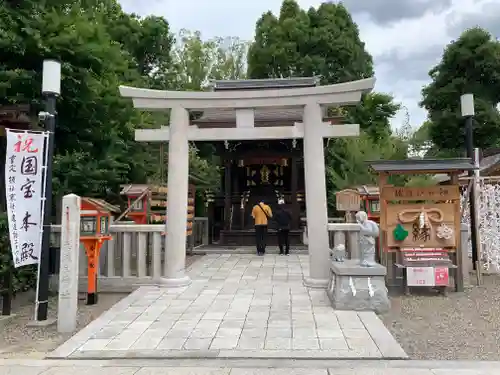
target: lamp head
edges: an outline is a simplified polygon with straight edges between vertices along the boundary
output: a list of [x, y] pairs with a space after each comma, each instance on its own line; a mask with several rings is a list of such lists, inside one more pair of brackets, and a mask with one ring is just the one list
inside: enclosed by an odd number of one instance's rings
[[474, 99], [473, 94], [469, 93], [465, 94], [463, 94], [460, 98], [461, 110], [461, 114], [463, 117], [467, 117], [474, 116], [475, 113], [474, 108]]
[[60, 95], [61, 87], [61, 66], [60, 62], [53, 60], [44, 60], [43, 63], [42, 93], [45, 95], [50, 94], [58, 96]]

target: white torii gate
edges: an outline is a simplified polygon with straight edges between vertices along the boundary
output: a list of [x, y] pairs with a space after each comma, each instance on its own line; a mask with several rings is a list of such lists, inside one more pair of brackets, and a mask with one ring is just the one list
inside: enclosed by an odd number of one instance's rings
[[[170, 126], [157, 129], [141, 129], [135, 131], [135, 140], [142, 142], [170, 142], [168, 164], [168, 188], [165, 267], [161, 283], [170, 286], [184, 286], [190, 283], [189, 277], [185, 274], [186, 232], [189, 162], [189, 141], [215, 141], [277, 139], [294, 139], [303, 138], [304, 149], [305, 196], [307, 211], [308, 248], [310, 263], [310, 274], [303, 282], [310, 287], [327, 287], [330, 270], [328, 260], [329, 248], [325, 170], [323, 138], [359, 136], [359, 124], [332, 125], [323, 121], [321, 105], [336, 106], [355, 105], [360, 101], [362, 93], [371, 91], [375, 83], [375, 77], [341, 84], [301, 88], [204, 92], [164, 91], [121, 86], [119, 91], [123, 97], [132, 98], [135, 108], [149, 110], [164, 110], [171, 109]], [[303, 107], [303, 121], [292, 126], [254, 127], [254, 109], [264, 107]], [[236, 128], [200, 128], [190, 124], [188, 110], [202, 110], [207, 108], [234, 109], [236, 113]]]

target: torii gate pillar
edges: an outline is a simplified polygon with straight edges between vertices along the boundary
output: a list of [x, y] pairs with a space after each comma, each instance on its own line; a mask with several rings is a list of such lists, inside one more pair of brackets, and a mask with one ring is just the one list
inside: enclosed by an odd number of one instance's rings
[[327, 206], [327, 197], [324, 156], [323, 133], [322, 131], [325, 126], [322, 119], [322, 112], [319, 104], [314, 103], [312, 104], [306, 104], [303, 113], [304, 135], [304, 165], [307, 229], [309, 241], [308, 248], [310, 273], [309, 277], [305, 277], [304, 282], [306, 286], [320, 288], [327, 287], [329, 280], [329, 265], [325, 268], [325, 260], [329, 258], [327, 255], [325, 259], [325, 252], [329, 253], [328, 221]]
[[167, 211], [166, 234], [166, 247], [163, 284], [170, 286], [185, 286], [190, 284], [190, 279], [185, 273], [186, 247], [186, 215], [188, 204], [189, 170], [189, 145], [188, 140], [189, 114], [187, 110], [178, 105], [172, 108], [170, 115], [170, 136], [168, 160], [168, 188]]

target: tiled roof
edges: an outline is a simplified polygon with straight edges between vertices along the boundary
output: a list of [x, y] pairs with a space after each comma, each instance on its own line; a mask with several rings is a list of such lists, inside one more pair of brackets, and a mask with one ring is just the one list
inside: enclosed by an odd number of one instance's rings
[[473, 170], [474, 166], [470, 158], [455, 158], [453, 159], [417, 159], [395, 160], [390, 160], [368, 161], [370, 168], [375, 172], [406, 172], [431, 171], [439, 172], [458, 171], [464, 171]]
[[[254, 118], [256, 122], [277, 121], [302, 121], [303, 112], [303, 108], [299, 107], [266, 107], [255, 109]], [[215, 122], [236, 122], [236, 113], [234, 109], [215, 109], [206, 109], [200, 118], [192, 121], [193, 124]], [[324, 110], [324, 117], [326, 117], [326, 107]]]
[[98, 209], [102, 211], [107, 211], [111, 213], [116, 213], [120, 212], [120, 207], [116, 205], [113, 205], [101, 199], [94, 198], [82, 197], [82, 201], [83, 200], [93, 205]]
[[149, 185], [145, 184], [128, 184], [126, 185], [122, 185], [122, 191], [119, 193], [122, 195], [139, 195], [143, 193], [144, 191], [149, 190]]
[[379, 188], [378, 186], [368, 185], [361, 185], [354, 188], [362, 195], [369, 195], [367, 196], [379, 195]]
[[[216, 80], [211, 83], [213, 91], [255, 90], [301, 88], [318, 86], [320, 81], [319, 77], [297, 77], [295, 78], [263, 79], [231, 80]], [[259, 123], [286, 121], [301, 121], [303, 114], [303, 108], [299, 107], [269, 107], [267, 108], [259, 108], [255, 109], [254, 116], [255, 122]], [[213, 108], [207, 109], [202, 112], [198, 111], [193, 112], [192, 124], [216, 123], [214, 122], [225, 123], [235, 123], [236, 119], [236, 113], [234, 109], [219, 109]], [[326, 108], [324, 108], [324, 117], [326, 117]]]
[[211, 82], [212, 89], [215, 91], [230, 90], [252, 90], [288, 88], [311, 87], [317, 86], [319, 83], [319, 77], [297, 77], [295, 78], [263, 79], [254, 79], [232, 80], [215, 80]]
[[[480, 161], [479, 167], [480, 175], [484, 176], [488, 176], [492, 171], [494, 175], [495, 169], [499, 168], [500, 160], [500, 153], [494, 154], [489, 156], [483, 157]], [[440, 184], [449, 180], [449, 176], [446, 174], [436, 174], [434, 177]], [[459, 177], [466, 177], [467, 173], [462, 173]]]

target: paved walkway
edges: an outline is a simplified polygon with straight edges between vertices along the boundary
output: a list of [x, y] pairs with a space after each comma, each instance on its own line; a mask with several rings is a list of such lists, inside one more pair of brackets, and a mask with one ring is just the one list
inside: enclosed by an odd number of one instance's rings
[[47, 360], [43, 361], [9, 360], [0, 360], [0, 374], [5, 375], [152, 375], [402, 375], [500, 375], [500, 362], [411, 361], [393, 361], [377, 360], [351, 361], [347, 360], [335, 361], [287, 361], [282, 360], [271, 363], [265, 360], [255, 360], [236, 363], [211, 361], [195, 360], [188, 361], [154, 360], [123, 360], [87, 361], [75, 361], [67, 360], [57, 361]]
[[230, 255], [205, 255], [190, 267], [189, 274], [193, 281], [188, 288], [172, 288], [142, 287], [124, 299], [53, 352], [50, 358], [278, 358], [407, 358], [406, 354], [374, 313], [370, 312], [334, 311], [324, 290], [309, 290], [302, 285], [303, 274], [308, 274], [308, 257], [304, 255], [278, 256]]

